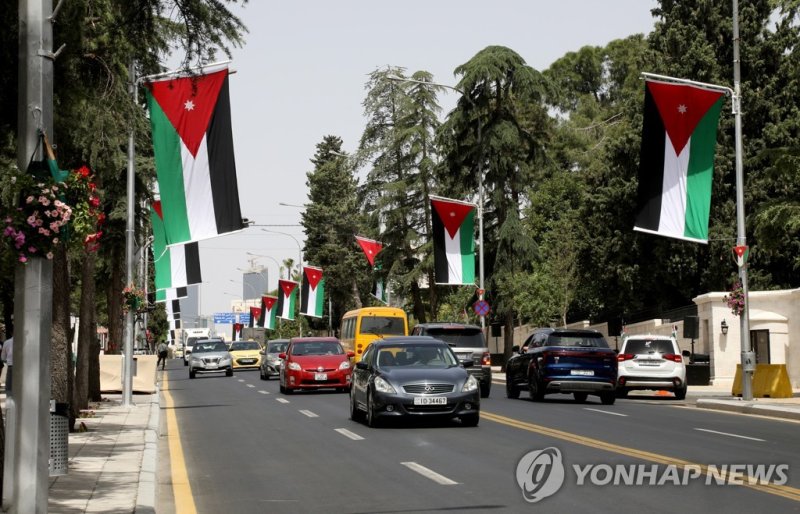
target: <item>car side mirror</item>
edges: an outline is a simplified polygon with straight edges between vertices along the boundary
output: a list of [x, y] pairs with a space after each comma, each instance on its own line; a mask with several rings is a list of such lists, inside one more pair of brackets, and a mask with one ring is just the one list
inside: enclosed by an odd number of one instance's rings
[[691, 357], [691, 352], [688, 350], [684, 350], [681, 352], [682, 356], [687, 357]]
[[354, 358], [355, 356], [355, 352], [351, 351], [347, 351], [347, 354], [348, 358]]
[[619, 349], [615, 348], [614, 351], [615, 354], [619, 354]]
[[460, 361], [461, 365], [465, 368], [471, 367], [475, 364], [474, 363], [471, 359], [466, 359], [468, 360], [462, 360]]
[[361, 370], [367, 370], [369, 369], [368, 364], [362, 361], [360, 361], [356, 363], [355, 368]]
[[285, 360], [286, 358], [286, 353], [280, 353], [279, 356], [279, 358]]
[[266, 354], [265, 351], [262, 350], [260, 351], [259, 352], [260, 355], [264, 355]]

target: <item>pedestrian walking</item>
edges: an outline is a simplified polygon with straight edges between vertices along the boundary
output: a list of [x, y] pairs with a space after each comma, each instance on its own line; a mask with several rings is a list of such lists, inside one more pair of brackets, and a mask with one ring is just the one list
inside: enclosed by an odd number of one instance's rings
[[13, 336], [7, 339], [3, 344], [2, 349], [0, 352], [0, 359], [4, 362], [7, 367], [6, 374], [6, 394], [9, 395], [12, 393], [12, 384], [13, 354]]
[[168, 354], [168, 346], [163, 340], [158, 346], [157, 350], [158, 354], [157, 369], [159, 364], [161, 365], [161, 369], [164, 370]]

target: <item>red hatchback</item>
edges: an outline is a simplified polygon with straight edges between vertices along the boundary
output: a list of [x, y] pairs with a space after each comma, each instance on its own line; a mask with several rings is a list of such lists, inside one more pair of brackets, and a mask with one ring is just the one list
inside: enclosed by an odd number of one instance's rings
[[350, 389], [352, 369], [350, 360], [354, 355], [353, 351], [346, 352], [337, 338], [330, 337], [302, 337], [291, 339], [286, 351], [278, 356], [284, 361], [280, 371], [280, 392], [290, 394], [296, 390], [334, 388], [342, 392], [346, 392]]

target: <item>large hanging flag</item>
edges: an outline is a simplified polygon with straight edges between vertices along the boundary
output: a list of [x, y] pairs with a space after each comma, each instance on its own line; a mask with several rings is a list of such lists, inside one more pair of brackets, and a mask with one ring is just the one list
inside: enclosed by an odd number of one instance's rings
[[312, 317], [322, 317], [324, 309], [324, 291], [325, 281], [323, 277], [323, 269], [311, 266], [303, 266], [303, 277], [301, 291], [301, 304], [300, 313]]
[[359, 236], [355, 236], [355, 238], [362, 249], [371, 266], [375, 266], [375, 258], [378, 253], [383, 249], [383, 244], [380, 242], [374, 240]]
[[244, 327], [243, 323], [234, 323], [232, 329], [232, 341], [240, 341], [242, 338], [242, 331]]
[[388, 300], [387, 290], [386, 290], [383, 278], [379, 276], [376, 276], [373, 282], [372, 295], [382, 303], [387, 304]]
[[298, 287], [298, 283], [294, 281], [284, 280], [279, 280], [278, 283], [279, 294], [276, 306], [276, 316], [282, 319], [293, 320], [295, 319], [295, 314], [296, 292]]
[[166, 302], [168, 298], [175, 298], [180, 299], [188, 297], [188, 287], [180, 287], [177, 288], [157, 290], [154, 292], [148, 292], [148, 299], [149, 303], [161, 303]]
[[153, 240], [152, 246], [154, 255], [155, 285], [157, 290], [181, 287], [201, 283], [201, 276], [199, 252], [199, 246], [197, 242], [168, 247], [164, 227], [162, 209], [160, 200], [152, 203], [150, 216], [152, 226]]
[[167, 243], [171, 245], [201, 240], [245, 228], [241, 216], [232, 137], [228, 80], [228, 69], [197, 76], [172, 78], [148, 83], [147, 101], [149, 106], [158, 183], [163, 207]]
[[471, 203], [439, 197], [431, 196], [435, 279], [437, 284], [462, 285], [473, 285], [475, 281], [475, 271], [474, 214], [477, 206]]
[[644, 115], [639, 171], [638, 210], [634, 230], [707, 244], [713, 167], [718, 120], [723, 100], [724, 91], [692, 85], [646, 80]]
[[262, 313], [261, 307], [249, 307], [250, 315], [248, 326], [251, 328], [262, 328], [262, 325], [260, 324]]
[[261, 318], [259, 322], [260, 327], [271, 330], [276, 330], [276, 314], [277, 310], [276, 305], [278, 298], [270, 296], [262, 296], [261, 309]]

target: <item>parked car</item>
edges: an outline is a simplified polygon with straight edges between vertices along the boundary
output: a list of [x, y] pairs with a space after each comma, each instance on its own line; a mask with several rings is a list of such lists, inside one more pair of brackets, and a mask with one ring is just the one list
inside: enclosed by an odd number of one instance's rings
[[480, 382], [481, 398], [489, 397], [492, 383], [491, 356], [483, 333], [480, 326], [446, 322], [420, 323], [413, 328], [412, 335], [424, 335], [431, 336], [450, 344], [457, 357], [461, 360], [470, 360], [474, 365], [466, 369]]
[[632, 390], [665, 390], [672, 391], [677, 399], [685, 399], [687, 390], [686, 369], [678, 343], [673, 337], [653, 335], [631, 335], [624, 339], [618, 357], [618, 387], [617, 392], [619, 397], [624, 397]]
[[195, 342], [189, 363], [189, 373], [190, 379], [194, 379], [197, 373], [203, 373], [224, 372], [228, 377], [233, 376], [232, 358], [224, 341], [220, 339], [200, 339]]
[[289, 343], [289, 339], [276, 339], [267, 342], [266, 346], [261, 352], [260, 379], [267, 380], [274, 376], [279, 377], [282, 360], [279, 355], [286, 352]]
[[540, 401], [548, 394], [557, 393], [572, 393], [577, 402], [584, 402], [590, 394], [599, 395], [603, 404], [610, 405], [615, 402], [617, 381], [617, 355], [610, 347], [600, 332], [592, 330], [562, 329], [539, 329], [527, 338], [523, 346], [527, 345], [527, 351], [513, 357], [508, 361], [506, 368], [506, 390], [508, 398], [518, 398], [522, 389], [528, 389], [533, 400]]
[[355, 354], [351, 351], [346, 352], [338, 339], [331, 337], [300, 337], [291, 339], [285, 352], [278, 354], [284, 362], [280, 369], [280, 391], [285, 394], [290, 394], [297, 390], [315, 390], [325, 388], [334, 388], [342, 392], [349, 390], [351, 381], [351, 367], [350, 360]]
[[371, 343], [355, 367], [350, 395], [350, 418], [356, 421], [365, 419], [368, 426], [373, 427], [378, 425], [381, 419], [400, 418], [459, 418], [463, 426], [477, 426], [480, 418], [480, 382], [465, 369], [473, 365], [471, 360], [459, 361], [449, 344], [427, 336], [388, 337]]
[[261, 345], [255, 341], [237, 341], [229, 343], [228, 350], [232, 357], [234, 370], [253, 369], [260, 369], [261, 357], [260, 353], [262, 349]]

